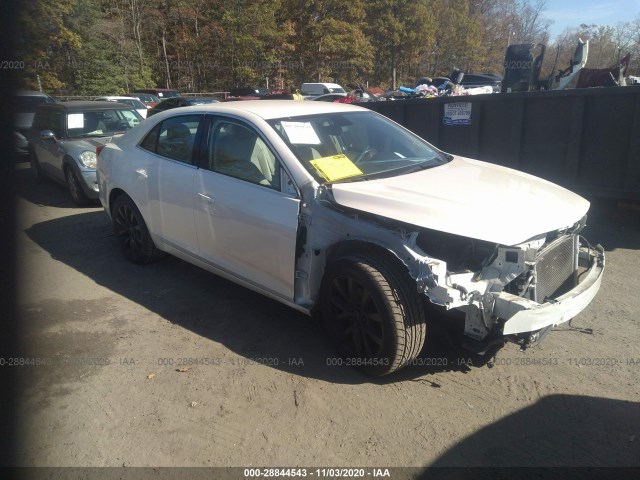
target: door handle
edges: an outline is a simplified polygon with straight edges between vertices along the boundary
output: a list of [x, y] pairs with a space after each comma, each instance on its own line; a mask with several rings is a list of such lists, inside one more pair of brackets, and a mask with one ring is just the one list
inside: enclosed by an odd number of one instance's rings
[[213, 204], [215, 202], [213, 198], [210, 196], [203, 193], [198, 192], [197, 195], [209, 203]]

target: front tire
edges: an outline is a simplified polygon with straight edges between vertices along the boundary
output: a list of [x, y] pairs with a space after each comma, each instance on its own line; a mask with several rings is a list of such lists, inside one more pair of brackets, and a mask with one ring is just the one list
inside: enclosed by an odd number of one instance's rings
[[163, 254], [156, 247], [140, 212], [133, 201], [127, 195], [120, 195], [114, 202], [112, 213], [114, 231], [123, 254], [130, 261], [137, 264], [148, 264], [157, 260]]
[[321, 291], [321, 306], [323, 321], [329, 334], [346, 363], [367, 374], [377, 376], [389, 374], [405, 366], [418, 356], [424, 344], [426, 332], [426, 318], [423, 304], [414, 283], [407, 274], [391, 260], [365, 255], [354, 255], [338, 259], [328, 266]]
[[80, 182], [72, 168], [67, 167], [65, 171], [65, 175], [69, 192], [74, 203], [78, 206], [86, 206], [90, 201], [82, 189]]

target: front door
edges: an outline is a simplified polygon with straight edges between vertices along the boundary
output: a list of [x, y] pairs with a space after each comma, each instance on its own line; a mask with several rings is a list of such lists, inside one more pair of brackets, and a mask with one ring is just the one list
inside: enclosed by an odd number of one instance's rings
[[276, 156], [256, 130], [235, 120], [217, 118], [212, 120], [206, 149], [201, 167], [196, 173], [194, 196], [195, 202], [194, 215], [200, 255], [207, 262], [233, 275], [271, 292], [286, 300], [293, 301], [295, 276], [295, 253], [299, 201], [296, 195], [283, 191], [280, 187], [284, 173]]

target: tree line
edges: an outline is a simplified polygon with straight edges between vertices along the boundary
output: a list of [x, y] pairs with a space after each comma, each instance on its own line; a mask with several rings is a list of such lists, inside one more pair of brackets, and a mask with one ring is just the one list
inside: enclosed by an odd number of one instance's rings
[[588, 68], [609, 67], [628, 51], [632, 53], [632, 70], [638, 75], [640, 51], [640, 17], [620, 25], [580, 25], [568, 30], [552, 43], [549, 32], [552, 20], [545, 16], [546, 0], [219, 0], [24, 0], [18, 16], [19, 32], [17, 56], [19, 62], [22, 87], [64, 95], [123, 94], [139, 88], [161, 87], [178, 89], [184, 92], [205, 92], [226, 91], [235, 86], [256, 86], [287, 89], [309, 81], [336, 81], [345, 85], [357, 83], [389, 87], [394, 83], [412, 85], [418, 77], [447, 75], [455, 66], [468, 73], [503, 73], [504, 50], [511, 43], [543, 43], [548, 45], [545, 67], [547, 73], [559, 47], [560, 69], [566, 66], [579, 37], [591, 40]]

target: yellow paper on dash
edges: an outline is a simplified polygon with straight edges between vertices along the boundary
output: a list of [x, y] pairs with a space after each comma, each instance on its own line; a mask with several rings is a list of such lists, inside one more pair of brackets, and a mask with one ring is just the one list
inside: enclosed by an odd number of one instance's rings
[[310, 162], [325, 179], [330, 182], [363, 174], [363, 172], [344, 154], [337, 155], [315, 159]]

